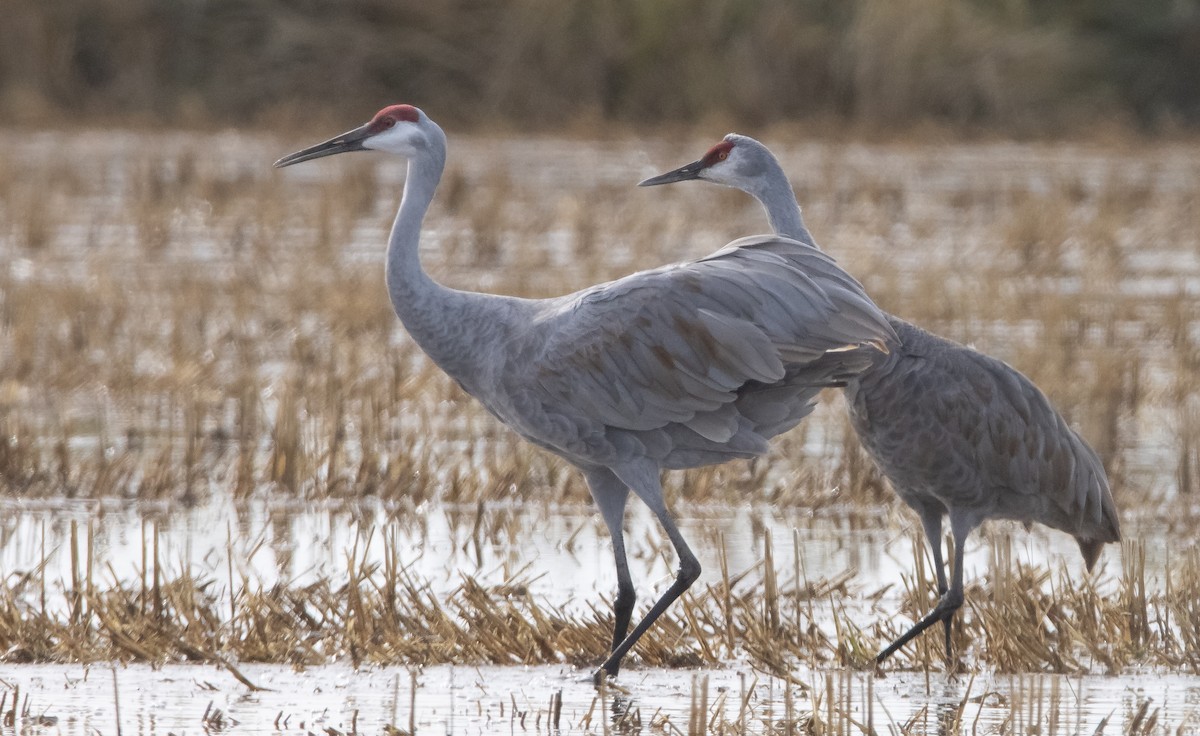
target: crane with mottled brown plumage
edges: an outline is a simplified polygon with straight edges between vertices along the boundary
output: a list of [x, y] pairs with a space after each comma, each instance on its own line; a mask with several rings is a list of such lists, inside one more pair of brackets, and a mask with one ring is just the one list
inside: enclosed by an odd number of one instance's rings
[[[404, 191], [387, 247], [386, 282], [395, 313], [423, 351], [499, 420], [530, 441], [579, 467], [612, 537], [618, 581], [611, 653], [594, 676], [616, 675], [623, 655], [700, 574], [700, 565], [669, 513], [660, 482], [660, 470], [694, 467], [762, 455], [772, 437], [792, 427], [811, 411], [822, 387], [844, 385], [897, 340], [892, 328], [858, 283], [817, 248], [785, 237], [763, 236], [738, 240], [706, 258], [638, 273], [558, 298], [526, 299], [451, 289], [434, 281], [420, 266], [419, 241], [422, 223], [444, 169], [447, 139], [440, 128], [416, 107], [395, 104], [378, 112], [367, 124], [276, 161], [278, 168], [342, 152], [372, 150], [402, 155], [409, 161]], [[627, 635], [636, 596], [624, 549], [623, 517], [630, 490], [652, 509], [680, 559], [676, 579]]]
[[[1116, 508], [1102, 463], [1087, 442], [1071, 428], [1030, 379], [1003, 362], [889, 315], [888, 319], [901, 341], [895, 349], [874, 355], [873, 365], [849, 381], [844, 390], [851, 422], [861, 442], [903, 501], [919, 515], [932, 552], [940, 600], [933, 609], [877, 655], [878, 664], [920, 633], [941, 620], [944, 625], [946, 660], [952, 659], [951, 628], [954, 614], [963, 604], [963, 557], [967, 536], [987, 518], [1041, 523], [1075, 537], [1090, 572], [1105, 543], [1120, 541], [1120, 528]], [[732, 133], [695, 162], [640, 183], [643, 187], [689, 180], [703, 180], [739, 189], [757, 198], [776, 233], [816, 247], [786, 175], [774, 155], [759, 141]], [[953, 580], [948, 587], [941, 550], [942, 520], [948, 515], [954, 542]]]

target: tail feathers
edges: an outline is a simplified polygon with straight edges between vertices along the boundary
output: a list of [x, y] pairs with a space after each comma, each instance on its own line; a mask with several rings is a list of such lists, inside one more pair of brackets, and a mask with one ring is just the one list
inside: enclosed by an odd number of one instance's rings
[[1075, 433], [1071, 432], [1080, 466], [1083, 471], [1083, 491], [1077, 495], [1083, 505], [1080, 510], [1086, 512], [1076, 517], [1081, 521], [1078, 528], [1082, 533], [1076, 537], [1088, 571], [1092, 571], [1105, 543], [1118, 542], [1122, 539], [1118, 512], [1103, 465], [1098, 456], [1082, 437]]
[[1103, 542], [1119, 542], [1122, 538], [1119, 519], [1115, 503], [1110, 490], [1106, 483], [1102, 499], [1102, 514], [1104, 518], [1105, 535], [1101, 538]]
[[1076, 540], [1083, 556], [1086, 568], [1088, 572], [1092, 571], [1102, 551], [1105, 542], [1097, 539], [1088, 539], [1077, 537]]
[[1091, 529], [1092, 537], [1077, 536], [1076, 540], [1083, 556], [1087, 570], [1090, 572], [1095, 564], [1105, 544], [1119, 542], [1122, 538], [1119, 520], [1116, 510], [1115, 504], [1106, 482], [1100, 486], [1101, 497], [1100, 522]]

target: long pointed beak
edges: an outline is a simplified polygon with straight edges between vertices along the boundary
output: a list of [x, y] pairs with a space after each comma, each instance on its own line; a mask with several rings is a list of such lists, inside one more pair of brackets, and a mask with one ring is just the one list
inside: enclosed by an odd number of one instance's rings
[[698, 160], [676, 169], [654, 177], [643, 180], [637, 185], [640, 187], [653, 186], [678, 182], [682, 181], [698, 179], [701, 173], [705, 167], [702, 160]]
[[282, 157], [272, 165], [276, 168], [280, 168], [322, 157], [346, 152], [366, 150], [362, 142], [371, 135], [368, 131], [369, 125], [364, 125], [334, 137], [326, 141]]

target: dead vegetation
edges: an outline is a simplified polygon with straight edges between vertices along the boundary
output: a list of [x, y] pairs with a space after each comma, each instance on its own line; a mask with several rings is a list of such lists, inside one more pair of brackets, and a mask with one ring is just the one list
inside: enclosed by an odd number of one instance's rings
[[[381, 281], [382, 246], [403, 177], [395, 163], [352, 158], [284, 178], [268, 164], [287, 144], [231, 135], [199, 137], [79, 134], [50, 142], [3, 140], [11, 154], [0, 170], [0, 480], [5, 500], [72, 499], [201, 504], [215, 499], [378, 500], [399, 518], [432, 501], [470, 508], [501, 500], [543, 505], [588, 503], [579, 475], [498, 425], [419, 354], [392, 315]], [[888, 310], [1004, 358], [1033, 378], [1101, 452], [1125, 514], [1163, 518], [1172, 530], [1194, 530], [1200, 407], [1200, 332], [1195, 329], [1200, 273], [1194, 156], [1186, 148], [1084, 150], [999, 145], [940, 149], [779, 147], [815, 234]], [[608, 639], [608, 602], [586, 613], [559, 610], [529, 595], [517, 579], [495, 588], [466, 577], [450, 597], [437, 596], [397, 558], [385, 565], [352, 564], [350, 578], [271, 586], [170, 573], [147, 551], [139, 580], [113, 579], [87, 553], [61, 591], [67, 608], [46, 607], [45, 575], [9, 576], [0, 591], [0, 650], [7, 661], [208, 661], [235, 669], [240, 662], [462, 662], [595, 664]], [[424, 250], [430, 271], [454, 285], [533, 296], [568, 291], [630, 271], [708, 252], [735, 236], [765, 230], [762, 214], [740, 197], [699, 187], [648, 193], [631, 187], [642, 174], [691, 158], [707, 142], [653, 146], [650, 165], [643, 144], [459, 140]], [[999, 548], [989, 577], [974, 582], [957, 640], [974, 661], [1003, 672], [1114, 673], [1151, 665], [1195, 673], [1200, 642], [1200, 560], [1173, 541], [1165, 579], [1148, 578], [1136, 539], [1111, 578], [1099, 582], [1010, 561]], [[655, 666], [713, 665], [743, 656], [765, 673], [784, 678], [794, 664], [867, 669], [871, 654], [904, 624], [850, 577], [814, 581], [768, 564], [752, 575], [687, 595], [638, 647], [640, 661]], [[896, 503], [862, 454], [833, 400], [760, 461], [668, 475], [668, 492], [680, 503], [766, 503], [850, 515]], [[903, 584], [903, 617], [917, 616], [933, 604], [927, 573], [918, 568]], [[900, 667], [942, 669], [936, 637], [926, 637], [897, 659]], [[897, 516], [859, 516], [865, 525]]]
[[[301, 583], [263, 584], [231, 565], [225, 575], [189, 573], [186, 563], [161, 559], [157, 531], [147, 533], [137, 574], [123, 581], [95, 551], [93, 526], [83, 530], [72, 524], [70, 578], [59, 581], [47, 578], [48, 563], [5, 579], [0, 595], [0, 659], [9, 662], [205, 662], [224, 667], [248, 687], [256, 686], [237, 669], [241, 663], [274, 663], [305, 667], [346, 660], [353, 665], [566, 664], [588, 670], [605, 655], [611, 631], [611, 601], [598, 595], [561, 608], [532, 593], [530, 581], [520, 576], [489, 585], [463, 573], [450, 593], [413, 572], [389, 533], [375, 537], [386, 549], [367, 554], [372, 540], [359, 536], [345, 552], [348, 574]], [[1049, 569], [1013, 560], [1011, 536], [993, 537], [987, 576], [971, 583], [954, 635], [961, 668], [987, 667], [996, 673], [1117, 674], [1153, 666], [1192, 674], [1200, 672], [1196, 633], [1200, 628], [1200, 556], [1192, 549], [1160, 575], [1146, 573], [1144, 547], [1137, 541], [1125, 543], [1122, 567], [1112, 575], [1078, 577], [1071, 568]], [[732, 570], [722, 553], [719, 580], [685, 595], [646, 636], [635, 651], [636, 662], [653, 667], [716, 667], [740, 661], [766, 676], [789, 680], [799, 666], [814, 672], [836, 670], [874, 671], [874, 653], [933, 605], [933, 590], [923, 566], [894, 592], [891, 584], [865, 586], [853, 569], [829, 578], [810, 578], [801, 555], [777, 561], [769, 533], [764, 538], [762, 561], [747, 570]], [[888, 668], [946, 671], [940, 636], [924, 636], [900, 652]], [[916, 551], [924, 544], [914, 529], [909, 538]]]
[[[304, 499], [375, 497], [416, 504], [429, 499], [468, 504], [504, 496], [581, 504], [588, 496], [576, 474], [501, 428], [422, 356], [393, 317], [380, 281], [382, 246], [403, 177], [395, 162], [353, 158], [285, 179], [267, 163], [285, 145], [229, 135], [187, 138], [83, 134], [48, 145], [5, 141], [14, 154], [3, 167], [0, 290], [0, 474], [7, 496], [202, 500], [284, 494]], [[1101, 452], [1125, 508], [1189, 497], [1198, 484], [1194, 440], [1200, 433], [1197, 310], [1195, 169], [1177, 149], [1079, 151], [1049, 147], [965, 147], [941, 152], [811, 146], [782, 152], [814, 232], [890, 311], [1004, 358], [1033, 378]], [[565, 292], [641, 268], [707, 253], [733, 236], [764, 230], [762, 214], [741, 196], [694, 187], [644, 193], [631, 187], [648, 164], [642, 146], [467, 139], [431, 216], [425, 256], [434, 275], [456, 285], [533, 296]], [[891, 499], [847, 429], [835, 397], [819, 416], [782, 439], [768, 460], [670, 475], [673, 495], [699, 502], [760, 498], [782, 506], [876, 505]], [[653, 159], [662, 167], [695, 153], [690, 144], [680, 153], [658, 146]]]

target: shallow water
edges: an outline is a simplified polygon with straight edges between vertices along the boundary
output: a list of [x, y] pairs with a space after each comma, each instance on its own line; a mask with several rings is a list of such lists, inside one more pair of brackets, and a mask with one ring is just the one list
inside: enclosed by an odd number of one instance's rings
[[[1052, 734], [1125, 733], [1147, 700], [1143, 723], [1153, 714], [1159, 727], [1152, 732], [1192, 733], [1199, 729], [1200, 676], [1148, 674], [1121, 678], [1036, 675], [951, 677], [940, 674], [894, 673], [882, 677], [850, 672], [816, 673], [799, 668], [791, 684], [734, 666], [705, 671], [629, 669], [600, 694], [583, 672], [561, 667], [452, 667], [352, 669], [334, 665], [298, 671], [276, 666], [244, 665], [240, 671], [261, 690], [252, 691], [218, 668], [184, 665], [91, 666], [0, 666], [0, 694], [9, 700], [18, 688], [22, 715], [0, 733], [115, 734], [120, 710], [120, 733], [137, 735], [203, 733], [320, 733], [328, 731], [378, 733], [387, 725], [426, 734], [563, 733], [691, 733], [694, 704], [704, 702], [707, 726], [701, 733], [764, 733], [769, 722], [780, 732], [789, 720], [801, 731], [805, 720], [813, 716], [839, 733], [865, 733], [869, 727], [879, 734], [1005, 733]], [[557, 693], [562, 700], [557, 722], [551, 708]]]
[[[70, 527], [75, 523], [81, 565], [87, 565], [87, 531], [90, 525], [96, 585], [138, 581], [157, 536], [159, 563], [166, 578], [188, 575], [227, 584], [231, 569], [238, 585], [267, 588], [280, 583], [302, 586], [320, 579], [345, 579], [349, 561], [382, 564], [390, 549], [415, 579], [426, 581], [434, 593], [450, 593], [467, 575], [486, 587], [518, 581], [548, 606], [577, 612], [617, 587], [609, 534], [592, 506], [566, 506], [544, 509], [513, 503], [490, 504], [480, 516], [477, 508], [430, 504], [413, 513], [392, 513], [381, 503], [330, 506], [216, 501], [200, 507], [168, 510], [151, 504], [104, 502], [0, 502], [0, 566], [10, 578], [42, 567], [49, 586], [49, 606], [65, 607], [72, 563]], [[792, 584], [798, 565], [812, 582], [849, 573], [854, 589], [865, 593], [892, 586], [882, 600], [889, 603], [903, 588], [895, 583], [913, 571], [913, 547], [919, 525], [907, 512], [895, 520], [834, 512], [783, 511], [759, 504], [740, 507], [680, 505], [679, 525], [704, 567], [699, 585], [720, 582], [720, 550], [724, 549], [731, 577], [760, 565], [768, 536], [781, 582]], [[995, 542], [1011, 546], [1013, 560], [1058, 569], [1080, 567], [1077, 547], [1069, 536], [1037, 526], [1030, 533], [1015, 524], [994, 522], [969, 540], [966, 561], [967, 580], [987, 574], [990, 550]], [[642, 600], [670, 583], [676, 558], [653, 517], [642, 504], [630, 503], [625, 530], [631, 570]], [[1146, 538], [1147, 575], [1160, 576], [1167, 561], [1168, 534], [1155, 525], [1131, 520], [1125, 533]], [[1121, 570], [1121, 546], [1111, 545], [1105, 549], [1101, 570]]]
[[[0, 133], [9, 173], [53, 178], [47, 241], [39, 250], [19, 243], [19, 224], [0, 232], [0, 284], [90, 293], [97, 272], [113, 282], [93, 298], [122, 302], [137, 330], [115, 333], [127, 343], [90, 345], [73, 359], [104, 367], [126, 350], [136, 386], [122, 395], [88, 376], [66, 387], [21, 373], [0, 385], [3, 430], [33, 434], [49, 457], [60, 437], [69, 457], [133, 457], [139, 468], [152, 465], [132, 445], [186, 445], [200, 434], [179, 417], [198, 365], [216, 375], [201, 388], [217, 393], [203, 431], [237, 426], [237, 390], [223, 383], [238, 370], [220, 344], [227, 332], [247, 341], [265, 448], [288, 376], [299, 372], [295, 334], [324, 351], [336, 349], [325, 312], [296, 312], [273, 280], [307, 274], [310, 286], [364, 268], [377, 269], [404, 169], [399, 161], [328, 163], [269, 176], [268, 163], [290, 147], [266, 136], [121, 133]], [[1168, 204], [1126, 213], [1112, 231], [1126, 272], [1105, 296], [1135, 303], [1115, 334], [1143, 355], [1144, 402], [1136, 416], [1122, 416], [1117, 454], [1129, 484], [1169, 500], [1172, 518], [1162, 521], [1123, 504], [1125, 536], [1145, 542], [1147, 576], [1156, 583], [1193, 537], [1197, 509], [1176, 491], [1179, 408], [1171, 400], [1171, 336], [1156, 330], [1160, 301], [1200, 295], [1199, 237], [1171, 202], [1193, 200], [1200, 183], [1197, 149], [1188, 145], [1136, 151], [1002, 144], [924, 147], [809, 144], [777, 147], [814, 225], [830, 225], [824, 244], [865, 279], [901, 281], [894, 294], [922, 307], [921, 274], [940, 267], [951, 284], [997, 246], [1015, 194], [1045, 195], [1068, 183], [1079, 192], [1064, 220], [1088, 220], [1102, 205], [1107, 184], [1140, 187]], [[6, 493], [0, 501], [0, 573], [8, 584], [41, 569], [47, 590], [25, 589], [26, 603], [64, 610], [72, 563], [72, 522], [77, 553], [102, 586], [137, 581], [155, 544], [165, 574], [210, 579], [219, 597], [245, 582], [264, 587], [346, 577], [348, 560], [380, 562], [390, 549], [432, 592], [449, 594], [468, 576], [487, 586], [519, 581], [547, 606], [578, 612], [612, 594], [616, 584], [607, 532], [591, 507], [492, 502], [487, 507], [286, 501], [282, 489], [261, 478], [249, 501], [233, 502], [222, 477], [195, 501], [32, 499]], [[514, 733], [547, 730], [550, 695], [562, 690], [562, 732], [686, 732], [697, 671], [632, 669], [622, 674], [618, 723], [581, 673], [558, 667], [427, 667], [417, 677], [416, 710], [408, 707], [412, 673], [404, 669], [240, 667], [264, 692], [250, 692], [221, 668], [173, 665], [118, 667], [116, 692], [107, 666], [0, 665], [0, 696], [19, 686], [30, 717], [0, 724], [0, 732], [116, 733], [118, 701], [124, 733], [165, 733], [352, 730], [378, 732], [385, 723], [436, 733]], [[495, 214], [496, 263], [479, 265], [453, 248], [474, 225], [462, 212], [441, 211], [430, 225], [425, 250], [431, 269], [461, 287], [547, 289], [550, 284], [500, 283], [498, 273], [527, 269], [539, 250], [564, 284], [582, 285], [623, 272], [713, 250], [734, 234], [763, 231], [762, 213], [744, 200], [690, 229], [668, 223], [684, 197], [710, 204], [735, 201], [714, 188], [633, 191], [636, 180], [693, 159], [710, 141], [615, 144], [546, 138], [502, 141], [455, 136], [450, 173], [469, 182], [468, 196], [485, 196], [501, 175], [531, 211]], [[1158, 673], [1108, 677], [965, 677], [896, 673], [867, 685], [866, 675], [813, 672], [797, 664], [796, 678], [813, 687], [795, 689], [737, 666], [707, 672], [710, 706], [725, 692], [724, 719], [736, 722], [746, 692], [748, 730], [829, 706], [887, 734], [916, 717], [911, 733], [938, 733], [961, 710], [963, 732], [1090, 733], [1108, 716], [1107, 733], [1124, 732], [1147, 697], [1161, 729], [1200, 730], [1190, 713], [1200, 700], [1197, 677]], [[699, 586], [720, 581], [722, 548], [732, 577], [761, 565], [769, 535], [781, 584], [851, 575], [845, 610], [860, 626], [892, 614], [921, 542], [912, 515], [888, 509], [775, 509], [761, 503], [711, 507], [679, 501], [680, 526], [705, 568]], [[206, 171], [213, 191], [254, 179], [246, 193], [285, 187], [283, 195], [246, 198], [251, 208], [295, 200], [310, 208], [364, 177], [374, 193], [319, 269], [306, 268], [315, 224], [285, 225], [240, 211], [236, 193], [222, 214], [205, 198], [161, 202], [170, 242], [158, 249], [139, 243], [140, 188], [189, 165]], [[434, 396], [428, 415], [389, 412], [372, 438], [392, 453], [407, 440], [444, 449], [449, 466], [485, 467], [491, 440], [460, 405]], [[1056, 571], [1081, 569], [1076, 547], [1064, 534], [998, 523], [972, 538], [967, 550], [967, 580], [984, 578], [994, 543], [1011, 547], [1014, 559]], [[647, 601], [669, 583], [675, 559], [645, 507], [631, 502], [627, 532], [638, 599]], [[954, 333], [1006, 358], [1038, 347], [1046, 332], [1035, 318], [939, 316]], [[192, 304], [172, 320], [146, 282], [166, 292], [191, 282], [165, 278], [180, 271], [205, 273], [196, 301], [201, 345], [170, 346], [169, 336], [189, 333]], [[1096, 297], [1075, 267], [1090, 256], [1083, 236], [1070, 230], [1059, 273], [1038, 274], [1036, 291]], [[228, 308], [238, 273], [260, 268], [244, 313]], [[815, 428], [805, 437], [812, 455], [830, 463], [840, 440]], [[1122, 549], [1110, 545], [1100, 563], [1108, 586], [1121, 572]], [[317, 456], [330, 428], [315, 420], [303, 439]], [[0, 198], [5, 221], [25, 223], [20, 198]], [[266, 221], [277, 240], [253, 254], [253, 232]], [[45, 340], [72, 330], [70, 310], [62, 323], [46, 327]], [[389, 319], [385, 342], [407, 344], [403, 330]], [[1005, 279], [1025, 265], [988, 262]], [[660, 234], [679, 230], [688, 238], [659, 247]], [[413, 372], [429, 368], [424, 358], [410, 351]], [[603, 249], [589, 247], [588, 232], [604, 234]], [[637, 218], [639, 207], [654, 212], [653, 228]], [[627, 233], [626, 215], [645, 231]], [[1180, 335], [1200, 331], [1194, 319]]]

